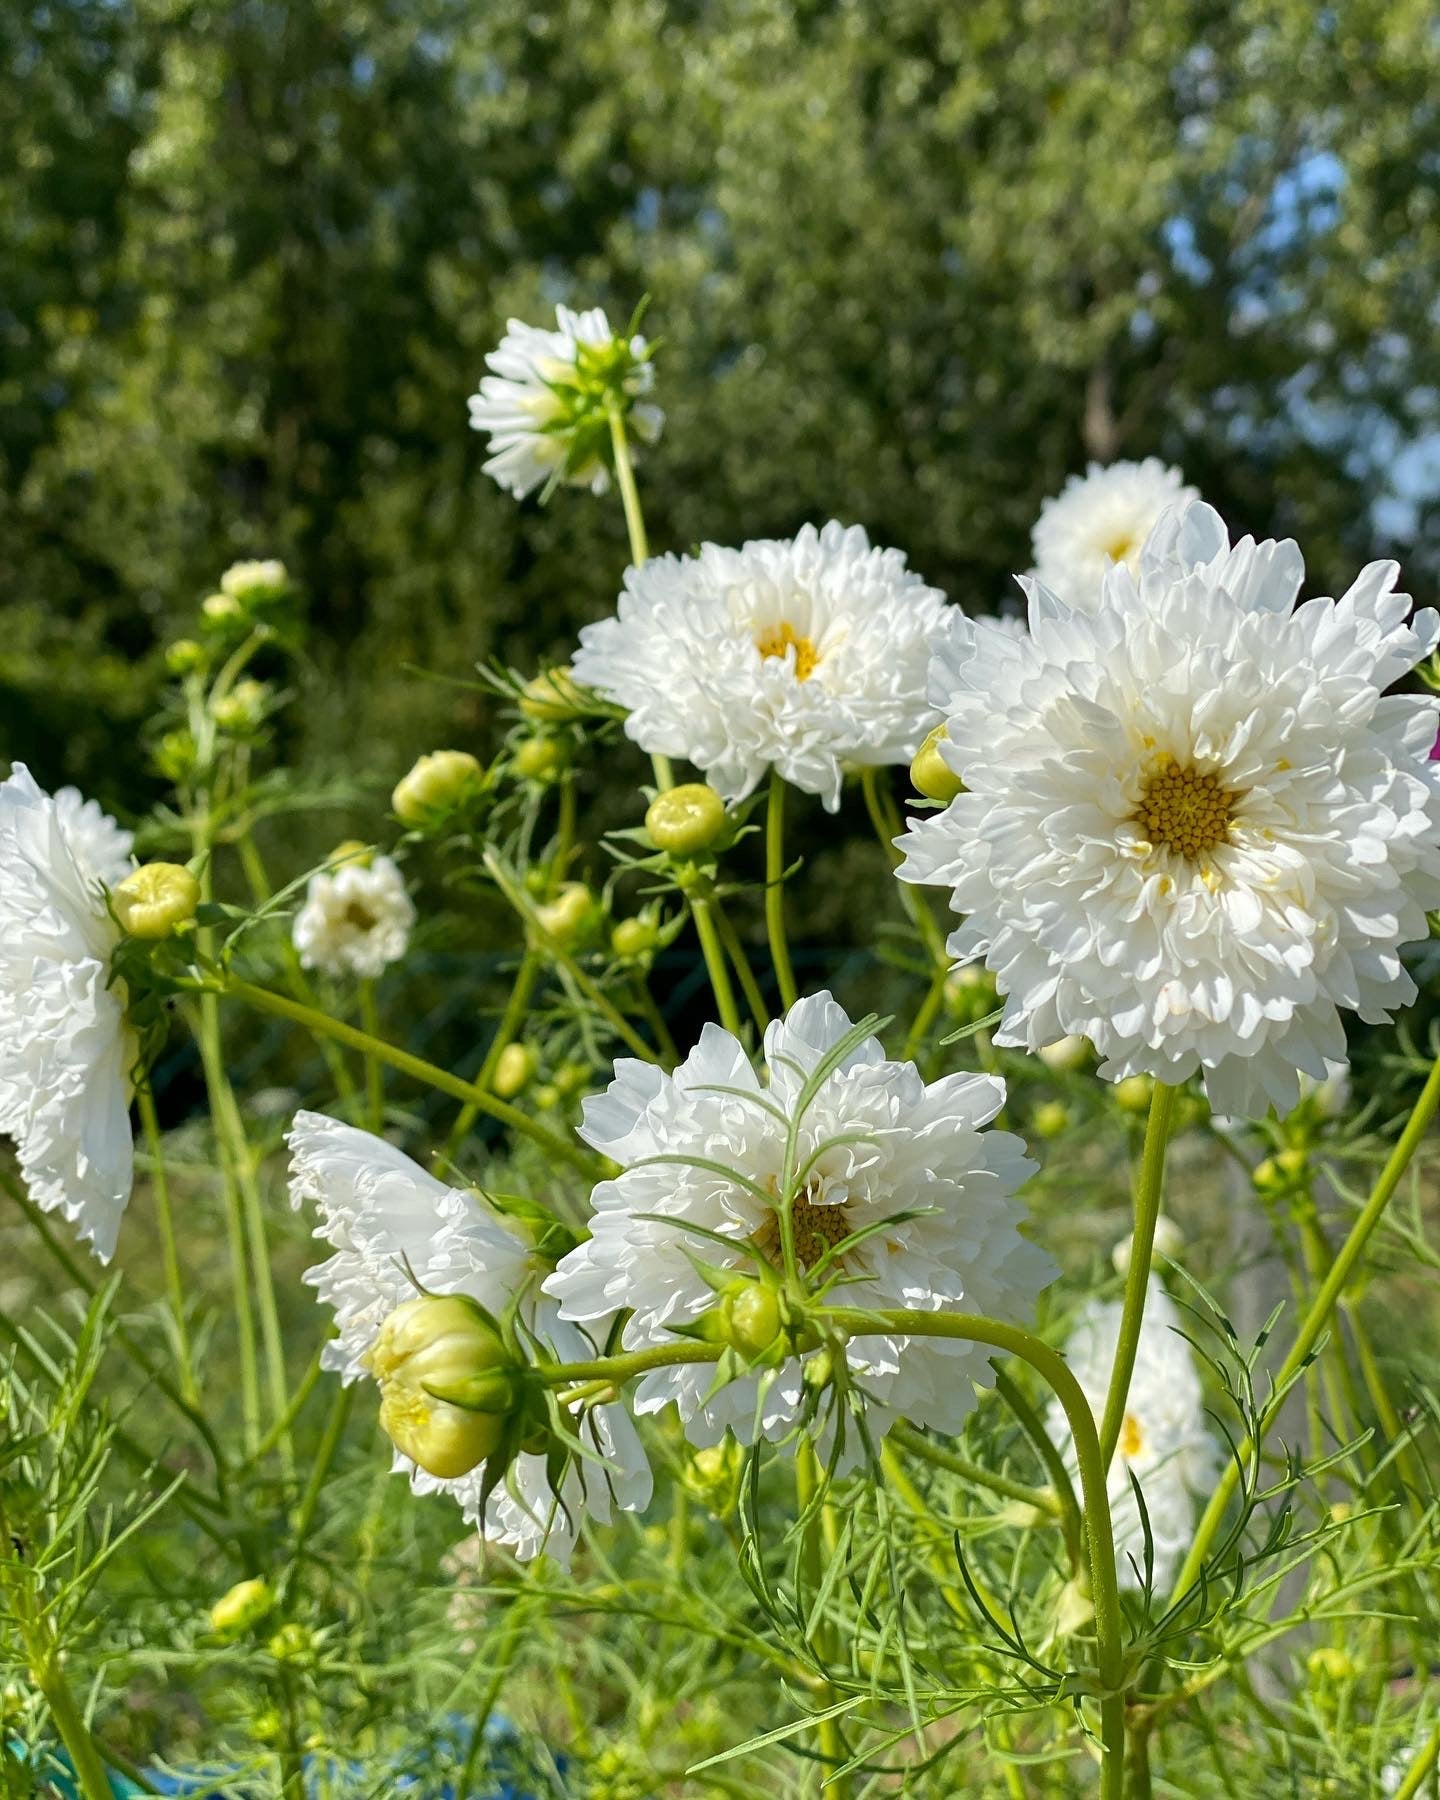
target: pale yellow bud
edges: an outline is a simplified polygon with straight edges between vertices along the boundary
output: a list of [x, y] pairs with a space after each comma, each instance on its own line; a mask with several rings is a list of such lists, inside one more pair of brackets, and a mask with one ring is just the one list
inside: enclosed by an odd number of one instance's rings
[[512, 1042], [503, 1049], [496, 1063], [492, 1083], [494, 1093], [500, 1098], [509, 1100], [519, 1094], [533, 1077], [536, 1067], [536, 1059], [533, 1051], [526, 1045]]
[[524, 686], [519, 703], [521, 712], [527, 717], [538, 722], [558, 723], [573, 719], [584, 711], [584, 695], [575, 682], [569, 665], [562, 665], [536, 675]]
[[1040, 1049], [1037, 1053], [1039, 1060], [1054, 1073], [1074, 1072], [1084, 1066], [1089, 1056], [1087, 1040], [1083, 1036], [1067, 1035]]
[[1122, 1110], [1133, 1113], [1145, 1113], [1149, 1108], [1154, 1088], [1154, 1079], [1147, 1074], [1136, 1074], [1123, 1079], [1115, 1085], [1114, 1096], [1117, 1104]]
[[458, 1479], [486, 1460], [498, 1446], [505, 1430], [504, 1416], [473, 1411], [439, 1400], [406, 1380], [394, 1379], [383, 1384], [379, 1418], [381, 1426], [396, 1448], [428, 1473], [442, 1480]]
[[[439, 1479], [453, 1479], [468, 1472], [492, 1453], [504, 1435], [506, 1413], [514, 1398], [514, 1383], [505, 1371], [506, 1351], [473, 1302], [460, 1295], [423, 1295], [403, 1303], [388, 1316], [364, 1361], [381, 1384], [380, 1424], [397, 1449]], [[464, 1398], [466, 1405], [441, 1396], [448, 1394]]]
[[216, 1631], [228, 1634], [238, 1633], [251, 1627], [269, 1612], [274, 1603], [274, 1593], [263, 1578], [250, 1578], [234, 1585], [211, 1607], [209, 1615], [211, 1625]]
[[[1160, 1256], [1172, 1261], [1177, 1259], [1184, 1247], [1184, 1237], [1179, 1227], [1168, 1216], [1160, 1215], [1156, 1221], [1153, 1243], [1153, 1250]], [[1133, 1256], [1133, 1238], [1127, 1237], [1117, 1243], [1112, 1253], [1112, 1263], [1117, 1273], [1123, 1277], [1128, 1274]]]
[[568, 760], [563, 742], [552, 736], [538, 736], [523, 740], [515, 747], [513, 758], [515, 770], [522, 779], [543, 783], [553, 782], [565, 771]]
[[964, 783], [944, 759], [940, 749], [941, 742], [948, 742], [948, 729], [943, 722], [930, 731], [910, 766], [910, 778], [916, 793], [945, 805], [965, 791]]
[[481, 765], [471, 753], [457, 750], [441, 750], [421, 756], [393, 790], [392, 809], [402, 824], [415, 829], [436, 820], [453, 811], [479, 789], [483, 781]]
[[201, 887], [195, 877], [182, 865], [158, 862], [143, 865], [122, 880], [112, 892], [111, 900], [115, 915], [122, 928], [132, 936], [144, 939], [160, 939], [170, 936], [177, 927], [193, 920], [201, 899]]
[[598, 903], [586, 883], [572, 882], [563, 885], [553, 899], [537, 907], [535, 913], [537, 924], [547, 937], [566, 947], [579, 943], [594, 932], [600, 917]]
[[723, 799], [714, 789], [703, 783], [688, 783], [662, 792], [651, 803], [645, 815], [645, 829], [657, 848], [670, 854], [693, 855], [710, 847], [725, 829], [726, 815]]

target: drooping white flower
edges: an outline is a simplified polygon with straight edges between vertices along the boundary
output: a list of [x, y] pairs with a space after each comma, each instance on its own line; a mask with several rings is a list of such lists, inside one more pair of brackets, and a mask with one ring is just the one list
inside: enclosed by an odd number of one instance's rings
[[695, 557], [664, 556], [628, 571], [616, 616], [584, 628], [573, 667], [576, 678], [627, 710], [626, 733], [647, 752], [683, 757], [702, 769], [727, 801], [748, 795], [770, 768], [836, 810], [845, 766], [909, 763], [936, 719], [926, 694], [928, 659], [969, 634], [966, 616], [907, 567], [902, 552], [872, 547], [864, 530], [831, 522], [819, 531], [808, 525], [792, 540], [755, 540], [736, 550], [706, 544]]
[[21, 1171], [35, 1204], [63, 1215], [102, 1260], [110, 1259], [133, 1181], [133, 1146], [129, 1115], [135, 1043], [126, 1025], [123, 993], [108, 985], [111, 954], [120, 934], [105, 905], [104, 891], [129, 873], [131, 836], [72, 787], [48, 796], [19, 762], [0, 788], [0, 1131], [16, 1140]]
[[630, 433], [646, 444], [659, 440], [664, 412], [641, 399], [654, 385], [644, 337], [616, 338], [603, 309], [576, 312], [559, 305], [553, 332], [511, 318], [499, 347], [485, 358], [490, 371], [468, 402], [471, 428], [489, 433], [491, 454], [483, 469], [502, 487], [520, 499], [555, 477], [602, 494], [609, 486], [610, 425], [606, 404], [611, 396], [623, 404]]
[[1138, 580], [1121, 564], [1110, 570], [1094, 612], [1076, 611], [1031, 582], [1029, 638], [1020, 642], [977, 621], [973, 656], [937, 669], [935, 694], [948, 690], [945, 756], [967, 787], [942, 814], [911, 822], [902, 879], [948, 885], [963, 923], [949, 941], [957, 959], [984, 957], [1007, 1004], [996, 1042], [1038, 1049], [1069, 1033], [1090, 1038], [1109, 1080], [1145, 1072], [1173, 1084], [1201, 1069], [1216, 1112], [1252, 1115], [1296, 1105], [1298, 1070], [1321, 1082], [1346, 1055], [1341, 1008], [1377, 1024], [1416, 993], [1398, 952], [1427, 934], [1426, 911], [1440, 903], [1440, 766], [1429, 762], [1436, 701], [1384, 692], [1436, 644], [1440, 620], [1394, 591], [1395, 564], [1369, 564], [1341, 600], [1315, 599], [1292, 611], [1304, 567], [1295, 544], [1243, 540], [1232, 549], [1217, 514], [1199, 504], [1161, 521], [1143, 555]]
[[[468, 1295], [498, 1317], [529, 1283], [535, 1297], [521, 1302], [523, 1324], [567, 1361], [593, 1357], [594, 1345], [534, 1286], [541, 1268], [530, 1244], [472, 1193], [445, 1186], [380, 1137], [315, 1113], [301, 1111], [290, 1130], [292, 1204], [314, 1203], [318, 1214], [315, 1236], [328, 1242], [335, 1253], [304, 1277], [334, 1314], [338, 1335], [325, 1346], [321, 1360], [347, 1384], [370, 1374], [364, 1361], [389, 1313], [418, 1292]], [[550, 1487], [544, 1456], [522, 1453], [481, 1511], [481, 1469], [455, 1480], [438, 1480], [396, 1452], [393, 1467], [408, 1474], [415, 1492], [448, 1492], [486, 1537], [506, 1545], [523, 1561], [544, 1552], [567, 1562], [582, 1513], [606, 1523], [614, 1506], [633, 1511], [649, 1502], [651, 1473], [633, 1424], [621, 1404], [588, 1411], [582, 1434], [599, 1459], [569, 1465], [557, 1494]]]
[[[564, 1258], [545, 1284], [567, 1318], [592, 1323], [633, 1308], [622, 1335], [626, 1349], [675, 1343], [674, 1327], [695, 1321], [716, 1299], [694, 1262], [746, 1271], [783, 1260], [777, 1205], [785, 1181], [787, 1134], [795, 1125], [793, 1243], [798, 1266], [822, 1280], [835, 1269], [816, 1265], [849, 1235], [882, 1226], [841, 1255], [835, 1303], [867, 1307], [966, 1311], [1009, 1320], [1028, 1319], [1053, 1270], [1048, 1257], [1019, 1234], [1015, 1191], [1033, 1169], [1017, 1137], [982, 1129], [1004, 1102], [1000, 1080], [960, 1072], [926, 1086], [913, 1063], [888, 1061], [873, 1037], [849, 1051], [801, 1107], [806, 1084], [852, 1027], [843, 1010], [824, 992], [801, 1000], [765, 1033], [766, 1080], [758, 1077], [739, 1041], [712, 1023], [674, 1075], [636, 1060], [621, 1060], [607, 1092], [586, 1101], [580, 1135], [623, 1167], [620, 1176], [596, 1186], [590, 1238]], [[974, 1406], [973, 1385], [991, 1382], [986, 1348], [945, 1337], [876, 1336], [851, 1339], [848, 1356], [876, 1440], [897, 1416], [953, 1433]], [[802, 1367], [794, 1358], [782, 1364], [761, 1399], [760, 1376], [748, 1373], [706, 1399], [713, 1372], [706, 1364], [663, 1367], [645, 1375], [636, 1390], [637, 1411], [655, 1411], [674, 1400], [691, 1441], [709, 1447], [730, 1428], [742, 1442], [783, 1437], [802, 1415]], [[862, 1451], [852, 1431], [843, 1453], [852, 1462]]]
[[1184, 506], [1199, 498], [1197, 489], [1184, 485], [1182, 472], [1151, 456], [1142, 461], [1120, 461], [1107, 466], [1092, 462], [1083, 476], [1070, 476], [1061, 492], [1044, 503], [1032, 533], [1033, 577], [1074, 607], [1088, 610], [1097, 602], [1105, 573], [1116, 562], [1136, 570], [1145, 540], [1166, 509]]
[[[1107, 1478], [1120, 1585], [1143, 1588], [1145, 1563], [1144, 1526], [1130, 1477], [1139, 1483], [1151, 1532], [1155, 1589], [1164, 1592], [1193, 1536], [1196, 1499], [1212, 1486], [1218, 1452], [1205, 1423], [1203, 1392], [1189, 1344], [1180, 1333], [1181, 1316], [1158, 1283], [1150, 1281], [1121, 1432]], [[1065, 1358], [1089, 1402], [1098, 1426], [1104, 1411], [1119, 1334], [1122, 1304], [1089, 1301], [1065, 1349]], [[1047, 1427], [1073, 1475], [1079, 1475], [1073, 1440], [1063, 1407], [1055, 1399], [1048, 1408]]]
[[307, 883], [306, 898], [293, 923], [293, 939], [303, 966], [335, 976], [379, 977], [386, 966], [404, 955], [416, 914], [398, 867], [392, 859], [381, 854], [368, 863], [348, 859], [331, 871], [318, 873]]

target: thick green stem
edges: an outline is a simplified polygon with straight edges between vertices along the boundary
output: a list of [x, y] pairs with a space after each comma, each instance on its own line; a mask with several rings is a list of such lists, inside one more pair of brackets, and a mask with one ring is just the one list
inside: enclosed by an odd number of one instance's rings
[[738, 1037], [743, 1029], [721, 942], [707, 897], [693, 893], [688, 900], [721, 1022], [725, 1029]]
[[86, 1800], [113, 1800], [113, 1792], [105, 1766], [62, 1671], [58, 1658], [52, 1658], [47, 1668], [36, 1672], [36, 1683], [49, 1709], [54, 1724], [72, 1764], [80, 1789]]
[[347, 1424], [355, 1393], [354, 1386], [342, 1386], [337, 1389], [295, 1519], [290, 1560], [286, 1574], [287, 1588], [300, 1562], [317, 1513], [324, 1487]]
[[1153, 1254], [1153, 1242], [1162, 1199], [1166, 1155], [1179, 1089], [1157, 1081], [1153, 1089], [1134, 1206], [1134, 1229], [1119, 1334], [1100, 1434], [1101, 1453], [1107, 1470], [1119, 1443], [1145, 1308]]
[[629, 448], [623, 413], [619, 405], [612, 401], [608, 408], [611, 439], [617, 482], [623, 505], [633, 564], [638, 567], [648, 559], [648, 541]]
[[1394, 1800], [1415, 1800], [1428, 1776], [1440, 1760], [1440, 1727], [1437, 1727], [1415, 1757], [1398, 1788], [1394, 1789]]
[[[1404, 1130], [1333, 1263], [1275, 1380], [1276, 1391], [1281, 1395], [1313, 1351], [1363, 1254], [1373, 1233], [1440, 1106], [1440, 1061], [1437, 1057]], [[1172, 1592], [1171, 1604], [1189, 1591], [1197, 1577], [1243, 1469], [1256, 1446], [1248, 1437], [1226, 1466], [1203, 1515]], [[1279, 1411], [1274, 1401], [1259, 1417], [1259, 1436], [1261, 1440]]]
[[559, 1158], [592, 1180], [602, 1178], [609, 1170], [604, 1162], [503, 1101], [427, 1061], [314, 1009], [242, 980], [227, 978], [219, 992], [300, 1026], [316, 1035], [327, 1035], [363, 1054], [369, 1052], [391, 1067], [462, 1102], [474, 1102], [476, 1108], [538, 1144], [550, 1155]]
[[772, 770], [766, 812], [766, 874], [765, 913], [772, 963], [775, 971], [782, 1009], [787, 1011], [796, 1001], [798, 993], [791, 963], [786, 931], [784, 883], [785, 874], [784, 835], [785, 788], [778, 771]]
[[763, 1033], [770, 1021], [769, 1012], [738, 933], [718, 899], [710, 902], [721, 941], [737, 976], [758, 1030]]
[[147, 1081], [137, 1089], [137, 1100], [144, 1134], [151, 1161], [151, 1181], [161, 1242], [166, 1285], [172, 1316], [180, 1391], [187, 1403], [194, 1404], [198, 1398], [184, 1300], [184, 1293], [160, 1131], [152, 1093]]
[[[378, 1136], [383, 1133], [385, 1108], [383, 1065], [371, 1051], [364, 1059], [368, 1128]], [[380, 1024], [374, 980], [361, 980], [359, 988], [359, 1001], [361, 1022], [368, 1035], [377, 1041], [380, 1037]]]
[[[798, 1443], [795, 1460], [796, 1497], [798, 1514], [810, 1513], [803, 1526], [802, 1560], [810, 1592], [818, 1591], [827, 1551], [823, 1539], [822, 1505], [815, 1500], [819, 1483], [819, 1468], [813, 1445], [807, 1436]], [[838, 1800], [848, 1800], [850, 1789], [848, 1778], [833, 1774], [848, 1758], [836, 1718], [822, 1719], [816, 1728], [820, 1758], [831, 1772], [825, 1779], [824, 1792]], [[823, 1672], [828, 1667], [835, 1651], [828, 1623], [822, 1618], [817, 1622], [815, 1651]], [[827, 1678], [816, 1698], [822, 1709], [834, 1703], [835, 1691]]]

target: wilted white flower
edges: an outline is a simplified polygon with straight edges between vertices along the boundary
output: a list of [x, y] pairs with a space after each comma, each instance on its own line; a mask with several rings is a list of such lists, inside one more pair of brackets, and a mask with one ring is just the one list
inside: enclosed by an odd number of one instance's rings
[[137, 1047], [126, 1025], [124, 994], [109, 984], [110, 959], [120, 934], [106, 907], [103, 891], [129, 873], [131, 836], [72, 787], [48, 797], [18, 763], [0, 789], [0, 1131], [16, 1140], [21, 1171], [36, 1205], [63, 1215], [102, 1260], [110, 1259], [133, 1180], [133, 1146], [129, 1118], [132, 1067]]
[[[290, 1130], [292, 1205], [313, 1202], [319, 1214], [314, 1236], [330, 1243], [335, 1254], [304, 1277], [334, 1312], [337, 1334], [322, 1350], [322, 1362], [348, 1383], [370, 1376], [365, 1360], [390, 1312], [418, 1292], [468, 1295], [498, 1317], [542, 1269], [530, 1244], [472, 1193], [447, 1187], [383, 1139], [323, 1115], [301, 1111]], [[647, 1504], [652, 1487], [649, 1467], [632, 1423], [622, 1405], [591, 1408], [581, 1430], [599, 1461], [571, 1462], [556, 1494], [550, 1486], [544, 1456], [521, 1453], [481, 1511], [481, 1469], [451, 1481], [431, 1477], [396, 1451], [393, 1467], [408, 1474], [416, 1493], [448, 1492], [486, 1537], [506, 1545], [523, 1561], [543, 1552], [567, 1562], [582, 1513], [606, 1523], [614, 1506], [633, 1511]], [[536, 1298], [522, 1302], [522, 1322], [566, 1361], [593, 1357], [595, 1346], [532, 1287]]]
[[[998, 1079], [959, 1072], [926, 1086], [913, 1063], [887, 1061], [877, 1040], [867, 1037], [823, 1074], [828, 1055], [853, 1028], [844, 1011], [825, 993], [801, 999], [765, 1032], [766, 1080], [759, 1079], [739, 1041], [712, 1023], [674, 1075], [637, 1060], [621, 1060], [606, 1094], [586, 1100], [580, 1135], [623, 1168], [593, 1191], [592, 1236], [564, 1258], [544, 1286], [571, 1320], [598, 1322], [630, 1307], [622, 1339], [627, 1350], [676, 1342], [672, 1328], [696, 1321], [716, 1300], [694, 1261], [744, 1272], [783, 1260], [777, 1197], [785, 1177], [787, 1136], [794, 1128], [794, 1168], [804, 1176], [791, 1212], [796, 1263], [807, 1272], [846, 1237], [879, 1226], [839, 1256], [836, 1302], [866, 1307], [968, 1311], [1008, 1320], [1028, 1319], [1053, 1270], [1047, 1255], [1021, 1237], [1015, 1191], [1033, 1169], [1017, 1137], [980, 1130], [1002, 1106], [1005, 1086]], [[954, 1433], [974, 1406], [974, 1387], [991, 1381], [986, 1347], [937, 1337], [866, 1336], [851, 1339], [847, 1356], [876, 1439], [897, 1416]], [[637, 1411], [655, 1411], [674, 1401], [693, 1443], [713, 1446], [730, 1428], [742, 1442], [784, 1436], [802, 1415], [802, 1365], [791, 1357], [762, 1391], [757, 1374], [745, 1374], [706, 1399], [713, 1370], [690, 1363], [645, 1374], [637, 1389]], [[803, 1092], [818, 1071], [824, 1075], [803, 1107]], [[861, 1452], [852, 1432], [844, 1452], [849, 1461]]]
[[928, 659], [969, 637], [966, 616], [910, 570], [898, 550], [872, 548], [863, 529], [831, 523], [819, 531], [808, 525], [792, 540], [754, 540], [735, 550], [705, 544], [696, 557], [661, 556], [628, 571], [616, 616], [582, 629], [574, 677], [627, 710], [626, 733], [648, 753], [688, 758], [729, 801], [746, 796], [772, 767], [802, 791], [820, 795], [830, 810], [838, 808], [845, 765], [908, 764], [936, 720], [926, 694]]
[[293, 938], [303, 966], [336, 976], [378, 977], [386, 966], [404, 955], [416, 914], [399, 868], [391, 858], [381, 855], [368, 862], [348, 860], [330, 872], [318, 872], [308, 883], [305, 901], [294, 919]]
[[901, 878], [949, 885], [964, 923], [949, 940], [957, 959], [984, 957], [1007, 1004], [996, 1042], [1038, 1049], [1069, 1033], [1089, 1037], [1110, 1080], [1144, 1072], [1173, 1084], [1201, 1069], [1216, 1113], [1253, 1115], [1296, 1105], [1298, 1070], [1321, 1082], [1346, 1055], [1341, 1008], [1375, 1024], [1416, 996], [1399, 949], [1427, 935], [1426, 910], [1440, 904], [1440, 767], [1430, 762], [1436, 701], [1384, 692], [1436, 644], [1440, 620], [1395, 592], [1396, 564], [1369, 564], [1341, 600], [1315, 599], [1291, 611], [1305, 571], [1295, 544], [1243, 540], [1232, 549], [1217, 514], [1200, 504], [1162, 521], [1143, 554], [1138, 581], [1117, 564], [1093, 613], [1078, 612], [1030, 583], [1030, 638], [1020, 642], [977, 621], [974, 656], [937, 671], [950, 693], [944, 754], [967, 788], [943, 813], [912, 822]]
[[489, 432], [491, 454], [483, 469], [501, 486], [520, 499], [554, 478], [602, 493], [609, 485], [610, 425], [607, 404], [613, 399], [624, 407], [630, 432], [648, 444], [658, 440], [665, 416], [657, 406], [635, 402], [652, 389], [653, 371], [644, 337], [617, 338], [601, 308], [578, 313], [560, 305], [555, 330], [540, 329], [511, 318], [499, 347], [486, 357], [489, 373], [469, 401], [471, 429]]
[[[1180, 1315], [1157, 1282], [1150, 1282], [1121, 1432], [1107, 1478], [1119, 1580], [1124, 1587], [1144, 1586], [1145, 1544], [1141, 1513], [1131, 1482], [1133, 1476], [1143, 1495], [1153, 1545], [1154, 1587], [1163, 1591], [1190, 1544], [1196, 1498], [1210, 1487], [1216, 1466], [1216, 1448], [1205, 1424], [1203, 1393], [1190, 1347], [1180, 1332]], [[1122, 1304], [1089, 1302], [1066, 1347], [1065, 1358], [1091, 1406], [1098, 1425], [1103, 1414], [1120, 1330]], [[1052, 1400], [1046, 1424], [1073, 1475], [1078, 1473], [1073, 1440], [1063, 1408]]]
[[1073, 606], [1089, 611], [1098, 600], [1105, 572], [1116, 562], [1137, 569], [1141, 551], [1153, 527], [1167, 508], [1184, 506], [1199, 498], [1197, 489], [1184, 485], [1181, 472], [1151, 456], [1140, 462], [1121, 461], [1105, 466], [1091, 462], [1084, 476], [1070, 476], [1060, 494], [1044, 502], [1032, 535], [1033, 577]]

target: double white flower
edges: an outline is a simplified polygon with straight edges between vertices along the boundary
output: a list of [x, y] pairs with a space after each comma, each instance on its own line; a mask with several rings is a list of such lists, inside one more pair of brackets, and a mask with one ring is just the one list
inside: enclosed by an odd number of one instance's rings
[[1029, 632], [1022, 638], [977, 620], [973, 655], [936, 659], [931, 693], [948, 718], [943, 754], [967, 788], [942, 814], [911, 822], [902, 879], [948, 885], [963, 923], [949, 941], [958, 960], [985, 959], [1007, 1004], [996, 1042], [1038, 1049], [1070, 1033], [1091, 1039], [1110, 1079], [1144, 1071], [1173, 1084], [1200, 1070], [1216, 1111], [1252, 1115], [1296, 1105], [1298, 1070], [1321, 1082], [1346, 1055], [1341, 1009], [1377, 1024], [1416, 995], [1399, 950], [1427, 935], [1426, 910], [1440, 904], [1440, 767], [1431, 762], [1436, 701], [1385, 692], [1437, 644], [1440, 620], [1395, 591], [1396, 564], [1371, 563], [1342, 598], [1295, 605], [1305, 569], [1293, 542], [1229, 543], [1222, 521], [1206, 505], [1166, 515], [1145, 546], [1137, 576], [1115, 564], [1092, 611], [1076, 609], [1029, 581]]
[[404, 955], [416, 914], [397, 864], [381, 854], [370, 861], [348, 860], [332, 871], [317, 873], [308, 883], [305, 900], [294, 920], [293, 937], [302, 965], [335, 976], [378, 977], [386, 966]]
[[49, 796], [37, 786], [25, 765], [18, 763], [0, 789], [0, 1132], [15, 1139], [22, 1176], [37, 1206], [63, 1215], [102, 1260], [110, 1259], [132, 1186], [131, 1072], [138, 1048], [126, 1025], [124, 994], [110, 983], [110, 960], [120, 934], [105, 905], [105, 891], [130, 873], [131, 835], [71, 787]]
[[1107, 570], [1117, 562], [1136, 570], [1144, 544], [1163, 513], [1173, 507], [1182, 507], [1199, 498], [1196, 488], [1185, 486], [1180, 471], [1151, 456], [1140, 462], [1121, 461], [1106, 466], [1091, 462], [1084, 476], [1071, 476], [1060, 494], [1044, 502], [1032, 534], [1033, 578], [1075, 607], [1088, 611], [1098, 600]]
[[[447, 1187], [381, 1138], [319, 1114], [300, 1112], [290, 1131], [292, 1204], [313, 1203], [319, 1216], [314, 1235], [328, 1242], [335, 1253], [305, 1277], [335, 1314], [337, 1336], [323, 1348], [322, 1361], [347, 1383], [370, 1376], [365, 1359], [390, 1312], [418, 1292], [467, 1295], [498, 1316], [538, 1277], [532, 1247], [472, 1193]], [[583, 1513], [606, 1522], [614, 1506], [633, 1511], [649, 1502], [651, 1474], [632, 1422], [620, 1404], [591, 1408], [582, 1429], [596, 1460], [571, 1461], [557, 1491], [551, 1488], [544, 1456], [522, 1453], [481, 1509], [482, 1469], [453, 1480], [436, 1479], [396, 1451], [394, 1467], [408, 1474], [416, 1493], [448, 1492], [484, 1534], [526, 1560], [544, 1551], [567, 1562]], [[568, 1361], [595, 1354], [588, 1339], [537, 1293], [521, 1305], [524, 1325]]]
[[[982, 1129], [1004, 1103], [1004, 1083], [990, 1077], [955, 1073], [927, 1086], [912, 1063], [889, 1061], [874, 1037], [853, 1048], [815, 1085], [812, 1078], [853, 1027], [843, 1010], [825, 993], [802, 999], [766, 1031], [763, 1080], [736, 1039], [712, 1024], [673, 1075], [636, 1060], [621, 1061], [607, 1093], [586, 1102], [580, 1135], [624, 1170], [595, 1188], [591, 1238], [566, 1256], [544, 1284], [568, 1319], [597, 1323], [632, 1308], [622, 1336], [626, 1350], [676, 1343], [674, 1327], [693, 1323], [716, 1301], [695, 1260], [750, 1273], [782, 1256], [777, 1203], [789, 1169], [798, 1185], [791, 1213], [797, 1262], [820, 1280], [839, 1274], [836, 1303], [874, 1309], [956, 1310], [1026, 1321], [1054, 1271], [1047, 1256], [1020, 1236], [1016, 1191], [1033, 1169], [1017, 1137]], [[875, 1335], [851, 1339], [847, 1357], [875, 1440], [899, 1417], [949, 1433], [959, 1430], [991, 1375], [985, 1347], [947, 1338]], [[674, 1400], [691, 1441], [713, 1446], [730, 1428], [741, 1442], [784, 1437], [802, 1416], [803, 1368], [793, 1356], [771, 1375], [745, 1374], [707, 1398], [714, 1371], [707, 1365], [668, 1366], [645, 1374], [636, 1390], [636, 1411], [652, 1413]], [[867, 1233], [829, 1265], [822, 1259], [851, 1234]], [[847, 1462], [862, 1452], [853, 1431], [844, 1448]]]

